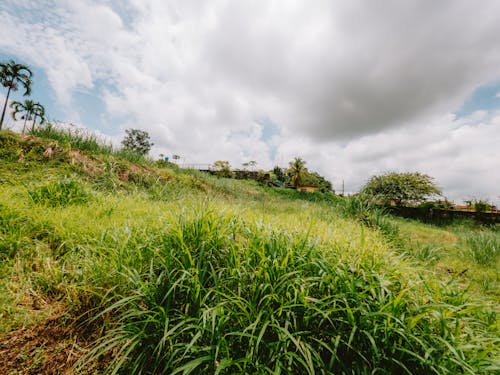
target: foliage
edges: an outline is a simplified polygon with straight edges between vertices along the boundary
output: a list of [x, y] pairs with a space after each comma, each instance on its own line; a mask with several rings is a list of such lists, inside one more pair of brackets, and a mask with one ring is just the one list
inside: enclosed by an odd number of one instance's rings
[[360, 194], [367, 199], [372, 199], [381, 204], [388, 204], [393, 203], [398, 206], [410, 205], [417, 204], [424, 201], [427, 197], [441, 194], [440, 190], [435, 184], [432, 177], [418, 172], [410, 173], [401, 173], [391, 172], [383, 175], [375, 176], [371, 177], [364, 187], [361, 190]]
[[22, 133], [24, 133], [26, 128], [26, 124], [28, 120], [32, 120], [32, 124], [31, 131], [34, 130], [37, 119], [38, 119], [40, 124], [43, 124], [45, 121], [45, 109], [40, 103], [36, 103], [31, 100], [26, 100], [23, 102], [13, 101], [10, 106], [13, 110], [12, 117], [15, 121], [18, 113], [25, 113], [20, 119], [24, 119], [24, 123]]
[[215, 161], [212, 165], [213, 170], [214, 168], [215, 174], [219, 177], [224, 177], [229, 178], [233, 177], [233, 173], [231, 169], [231, 165], [230, 165], [229, 161], [217, 160], [219, 161]]
[[304, 178], [307, 171], [307, 169], [305, 166], [306, 162], [302, 159], [300, 157], [296, 157], [294, 160], [289, 163], [289, 168], [287, 172], [289, 174], [291, 182], [295, 188], [303, 184]]
[[24, 96], [30, 95], [32, 82], [32, 72], [27, 66], [17, 63], [13, 60], [6, 62], [0, 63], [0, 82], [2, 86], [7, 88], [7, 92], [0, 120], [0, 130], [2, 129], [6, 108], [11, 91], [17, 91], [20, 84], [24, 90]]
[[314, 186], [318, 186], [320, 192], [329, 192], [333, 191], [332, 187], [332, 183], [318, 173], [316, 172], [311, 172], [307, 171], [305, 174], [304, 180], [304, 184], [312, 185]]
[[149, 136], [148, 132], [142, 130], [136, 129], [125, 129], [126, 135], [121, 143], [125, 149], [130, 151], [135, 152], [140, 155], [144, 155], [148, 154], [153, 144], [150, 140], [150, 136]]
[[424, 209], [439, 209], [448, 210], [452, 208], [453, 204], [446, 199], [443, 200], [427, 201], [420, 204], [418, 207]]
[[113, 316], [110, 327], [85, 360], [93, 360], [101, 356], [113, 354], [110, 372], [139, 373], [340, 373], [362, 373], [374, 369], [384, 369], [384, 373], [403, 373], [409, 369], [414, 373], [456, 373], [470, 369], [459, 346], [452, 339], [457, 333], [458, 321], [451, 317], [453, 306], [441, 304], [440, 319], [433, 319], [438, 310], [432, 305], [414, 305], [407, 300], [408, 291], [374, 271], [367, 263], [351, 266], [330, 259], [306, 237], [289, 235], [279, 231], [268, 230], [214, 215], [209, 212], [189, 220], [182, 217], [163, 237], [159, 255], [150, 259], [151, 267], [143, 274], [131, 268], [123, 271], [125, 282], [134, 290], [106, 302], [100, 317]]
[[500, 257], [500, 234], [491, 232], [485, 232], [481, 231], [479, 232], [473, 232], [464, 237], [462, 241], [464, 242], [464, 248], [463, 252], [465, 256], [481, 265], [495, 265], [498, 261]]
[[253, 170], [257, 164], [257, 162], [253, 160], [251, 160], [251, 161], [243, 163], [242, 164], [242, 165], [244, 168], [245, 171], [247, 167], [251, 167], [252, 169]]
[[29, 195], [34, 203], [55, 207], [60, 206], [66, 206], [72, 204], [83, 204], [89, 201], [90, 196], [79, 182], [71, 179], [65, 179], [61, 181], [51, 183], [47, 185], [41, 186], [33, 190], [29, 191]]
[[468, 205], [468, 206], [473, 208], [475, 212], [485, 212], [493, 210], [495, 206], [491, 204], [486, 200], [480, 199], [474, 199], [472, 200], [468, 200], [464, 202]]
[[290, 180], [284, 169], [278, 166], [275, 166], [272, 171], [274, 174], [277, 180], [285, 184], [289, 183]]
[[[338, 197], [330, 193], [303, 193], [290, 189], [270, 189], [254, 182], [223, 179], [196, 171], [174, 170], [149, 164], [132, 164], [114, 154], [95, 154], [79, 151], [102, 171], [98, 176], [62, 160], [38, 162], [36, 158], [20, 162], [17, 158], [2, 159], [0, 166], [0, 257], [0, 332], [12, 331], [49, 315], [54, 304], [65, 317], [61, 323], [70, 337], [63, 347], [71, 347], [71, 359], [86, 354], [75, 373], [181, 373], [382, 374], [397, 373], [482, 374], [498, 372], [498, 320], [496, 315], [498, 274], [494, 262], [482, 265], [463, 254], [462, 228], [443, 229], [390, 217], [358, 197]], [[50, 186], [67, 174], [72, 171], [71, 177], [92, 197], [84, 203], [63, 205], [35, 204], [24, 191], [26, 186]], [[0, 132], [0, 147], [23, 147], [35, 137], [23, 137], [11, 132]], [[69, 323], [76, 319], [81, 331], [101, 337], [85, 349]], [[120, 189], [96, 189], [102, 175], [116, 180], [124, 169], [130, 178], [119, 180]], [[492, 228], [481, 228], [481, 232], [499, 234]], [[103, 367], [93, 367], [102, 357]], [[20, 361], [14, 371], [25, 369]]]
[[103, 138], [99, 137], [87, 129], [83, 128], [78, 128], [74, 126], [62, 123], [45, 123], [44, 125], [30, 130], [29, 134], [43, 138], [55, 140], [62, 146], [87, 151], [93, 154], [110, 154], [113, 150], [110, 142]]

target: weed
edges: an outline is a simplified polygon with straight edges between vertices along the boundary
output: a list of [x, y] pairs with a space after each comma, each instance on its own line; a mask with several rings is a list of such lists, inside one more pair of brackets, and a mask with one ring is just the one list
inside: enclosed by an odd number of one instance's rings
[[47, 123], [44, 125], [36, 127], [30, 130], [29, 134], [42, 138], [56, 140], [61, 146], [66, 147], [75, 148], [81, 150], [87, 151], [94, 154], [108, 154], [112, 152], [112, 147], [104, 138], [100, 138], [90, 131], [86, 129], [75, 127], [71, 125], [67, 126], [60, 124]]
[[434, 246], [430, 244], [426, 244], [418, 243], [411, 253], [417, 259], [423, 262], [434, 263], [442, 257], [442, 249]]
[[89, 201], [90, 197], [89, 193], [87, 193], [81, 184], [75, 180], [66, 178], [64, 180], [50, 183], [50, 184], [42, 186], [28, 192], [30, 197], [34, 203], [54, 207], [65, 206], [72, 204], [83, 204]]
[[500, 236], [498, 233], [481, 231], [479, 232], [471, 232], [463, 238], [464, 247], [463, 252], [468, 258], [480, 265], [487, 266], [494, 266], [498, 260], [500, 253]]

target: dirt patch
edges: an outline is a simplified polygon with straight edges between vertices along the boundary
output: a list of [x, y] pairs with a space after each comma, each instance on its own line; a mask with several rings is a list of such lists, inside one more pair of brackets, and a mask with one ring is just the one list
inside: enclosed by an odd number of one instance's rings
[[[8, 375], [13, 374], [75, 374], [73, 367], [76, 362], [84, 353], [83, 347], [88, 347], [97, 337], [86, 337], [74, 327], [64, 314], [60, 313], [32, 327], [16, 330], [0, 338], [0, 374]], [[104, 364], [100, 363], [97, 368], [104, 369]], [[93, 368], [98, 373], [103, 372]]]
[[87, 156], [79, 150], [75, 149], [69, 151], [68, 154], [70, 161], [71, 165], [80, 165], [84, 172], [91, 177], [101, 176], [104, 172], [99, 162], [92, 158]]

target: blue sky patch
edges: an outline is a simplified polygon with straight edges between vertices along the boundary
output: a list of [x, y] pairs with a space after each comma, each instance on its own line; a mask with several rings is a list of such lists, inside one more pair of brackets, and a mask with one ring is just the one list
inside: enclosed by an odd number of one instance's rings
[[462, 106], [455, 114], [458, 118], [462, 117], [466, 117], [474, 112], [482, 110], [487, 111], [491, 111], [500, 110], [500, 80], [490, 84], [482, 86], [475, 90], [469, 98], [464, 102]]
[[[60, 120], [64, 119], [64, 111], [57, 105], [54, 91], [51, 86], [45, 73], [42, 69], [36, 66], [29, 64], [15, 56], [10, 55], [0, 52], [0, 61], [5, 62], [13, 60], [17, 63], [23, 64], [29, 67], [33, 74], [32, 92], [30, 96], [23, 96], [21, 90], [11, 93], [9, 100], [23, 101], [26, 99], [32, 100], [41, 104], [45, 107], [46, 115], [49, 120], [55, 119]], [[1, 86], [0, 89], [4, 89]], [[2, 91], [4, 95], [6, 93]]]

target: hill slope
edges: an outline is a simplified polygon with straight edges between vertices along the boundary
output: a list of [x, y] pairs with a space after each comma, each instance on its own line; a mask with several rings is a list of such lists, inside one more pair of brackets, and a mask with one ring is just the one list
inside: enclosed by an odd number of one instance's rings
[[[499, 353], [497, 309], [498, 253], [455, 260], [460, 239], [456, 232], [389, 218], [354, 199], [265, 188], [253, 182], [222, 179], [153, 162], [60, 136], [40, 138], [2, 131], [0, 135], [0, 345], [0, 372], [61, 373], [72, 368], [77, 374], [118, 370], [127, 373], [416, 373], [490, 373], [500, 368], [495, 360]], [[486, 241], [498, 241], [498, 232], [480, 230]]]

